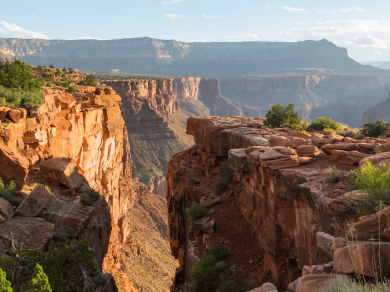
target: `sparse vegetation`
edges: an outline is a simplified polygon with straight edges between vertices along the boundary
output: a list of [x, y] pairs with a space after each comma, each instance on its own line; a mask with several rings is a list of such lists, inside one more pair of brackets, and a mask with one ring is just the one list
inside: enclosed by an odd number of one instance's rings
[[89, 74], [86, 78], [86, 80], [82, 80], [78, 82], [78, 85], [95, 86], [97, 86], [96, 79], [95, 75], [93, 74]]
[[94, 202], [95, 202], [99, 199], [100, 195], [98, 192], [91, 190], [83, 190], [83, 194], [81, 195], [81, 199], [80, 199], [83, 204], [83, 205], [88, 206], [92, 206]]
[[193, 286], [193, 292], [203, 292], [212, 291], [216, 286], [216, 282], [217, 274], [214, 269], [215, 263], [216, 265], [216, 260], [213, 256], [206, 253], [207, 254], [203, 255], [195, 265], [191, 273], [191, 275], [194, 281]]
[[330, 118], [326, 119], [325, 117], [318, 117], [317, 119], [312, 122], [308, 127], [317, 130], [321, 130], [328, 129], [335, 130], [335, 131], [341, 128], [342, 125], [339, 123], [335, 121], [334, 121]]
[[301, 122], [301, 118], [298, 114], [293, 111], [294, 107], [294, 104], [290, 104], [286, 107], [283, 106], [279, 104], [278, 105], [274, 105], [272, 106], [270, 112], [269, 110], [266, 116], [267, 120], [265, 120], [264, 125], [274, 127], [278, 127], [285, 126], [293, 128], [296, 128]]
[[377, 137], [381, 135], [383, 135], [390, 136], [390, 123], [385, 123], [383, 119], [379, 121], [377, 121], [374, 123], [368, 123], [364, 124], [361, 130], [361, 134], [365, 136], [366, 137]]
[[220, 243], [218, 243], [211, 248], [209, 253], [214, 256], [214, 257], [217, 261], [221, 261], [221, 260], [225, 259], [229, 252], [227, 246], [223, 245]]
[[73, 87], [71, 85], [68, 89], [68, 92], [74, 94], [72, 93], [76, 93], [76, 89]]
[[188, 220], [189, 220], [191, 225], [192, 225], [198, 220], [204, 217], [207, 213], [207, 208], [204, 206], [198, 203], [194, 202], [193, 201], [191, 206], [187, 211], [189, 215]]
[[372, 161], [368, 161], [356, 170], [351, 171], [349, 178], [349, 185], [351, 189], [357, 189], [367, 194], [366, 196], [358, 197], [351, 195], [348, 199], [359, 203], [359, 212], [363, 214], [372, 214], [378, 212], [381, 206], [386, 206], [390, 205], [390, 166], [386, 164], [381, 164], [377, 167], [373, 166]]
[[12, 180], [8, 185], [4, 184], [1, 178], [0, 179], [0, 196], [9, 202], [11, 201], [13, 197], [17, 190], [16, 185]]
[[323, 130], [324, 134], [328, 135], [335, 134], [336, 134], [336, 131], [332, 129], [328, 128], [324, 128]]
[[330, 182], [332, 183], [336, 183], [341, 181], [341, 174], [337, 169], [336, 167], [329, 167], [327, 171], [326, 179]]
[[20, 108], [18, 107], [30, 108], [35, 106], [41, 104], [43, 100], [43, 96], [40, 91], [28, 91], [18, 88], [7, 88], [0, 85], [0, 106], [4, 106], [12, 108]]
[[67, 243], [71, 234], [72, 230], [73, 229], [69, 226], [62, 226], [56, 231], [55, 236], [60, 242]]
[[368, 285], [362, 284], [364, 283], [359, 283], [345, 275], [341, 276], [338, 276], [327, 283], [321, 291], [322, 292], [385, 292], [389, 291], [389, 284], [386, 280], [384, 283], [379, 282], [374, 286]]
[[233, 170], [229, 168], [226, 162], [222, 164], [221, 169], [221, 174], [217, 180], [213, 187], [215, 190], [217, 196], [219, 196], [228, 189], [228, 185], [230, 182], [232, 178], [233, 174]]

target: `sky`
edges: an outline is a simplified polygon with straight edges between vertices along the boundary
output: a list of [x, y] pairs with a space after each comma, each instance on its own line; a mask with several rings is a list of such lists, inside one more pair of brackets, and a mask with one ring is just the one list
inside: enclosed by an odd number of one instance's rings
[[325, 1], [303, 0], [239, 0], [113, 0], [109, 1], [93, 0], [69, 0], [65, 1], [53, 0], [0, 0], [0, 37], [7, 38], [82, 39], [117, 39], [141, 37], [148, 37], [160, 39], [172, 39], [185, 42], [244, 41], [279, 41], [290, 42], [327, 39], [338, 46], [347, 48], [349, 56], [359, 62], [390, 61], [390, 0], [329, 0]]

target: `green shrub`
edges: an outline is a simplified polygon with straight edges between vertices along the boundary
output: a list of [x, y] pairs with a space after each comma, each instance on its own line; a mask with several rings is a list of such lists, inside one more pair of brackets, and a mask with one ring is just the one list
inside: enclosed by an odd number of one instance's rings
[[194, 203], [193, 201], [191, 206], [187, 211], [189, 215], [188, 221], [189, 220], [191, 225], [192, 225], [198, 220], [204, 217], [207, 213], [207, 207], [195, 202]]
[[250, 291], [256, 288], [257, 287], [251, 284], [245, 284], [245, 285], [241, 287], [234, 284], [233, 282], [226, 279], [223, 279], [219, 285], [218, 288], [218, 292], [245, 292]]
[[53, 66], [55, 65], [51, 64], [50, 63], [49, 68], [53, 68], [52, 69], [55, 67]]
[[0, 179], [0, 197], [4, 198], [5, 200], [10, 201], [16, 192], [17, 190], [15, 183], [12, 181], [7, 185], [4, 184], [1, 178]]
[[355, 137], [356, 136], [356, 132], [352, 130], [345, 132], [344, 135], [346, 137]]
[[360, 134], [356, 137], [356, 139], [361, 140], [365, 138], [365, 137], [362, 133], [358, 133]]
[[312, 122], [308, 127], [317, 130], [322, 130], [326, 128], [329, 129], [336, 130], [341, 127], [341, 124], [335, 121], [334, 121], [330, 118], [326, 119], [325, 117], [318, 117], [317, 119]]
[[92, 279], [92, 281], [95, 285], [97, 287], [101, 285], [105, 285], [106, 284], [108, 279], [107, 275], [102, 273], [100, 270], [96, 270]]
[[218, 243], [211, 248], [209, 253], [214, 256], [214, 257], [217, 261], [221, 261], [222, 260], [227, 256], [229, 252], [227, 246], [223, 245], [220, 243]]
[[42, 93], [38, 90], [34, 91], [26, 91], [22, 89], [16, 88], [7, 88], [0, 85], [0, 106], [6, 106], [12, 108], [24, 107], [25, 108], [30, 108], [40, 104], [43, 102], [43, 97]]
[[390, 135], [390, 123], [384, 123], [384, 122], [383, 118], [382, 120], [378, 121], [375, 123], [368, 123], [364, 124], [362, 129], [361, 130], [361, 134], [362, 134], [366, 137], [377, 137], [381, 135]]
[[12, 280], [12, 276], [11, 272], [13, 268], [14, 268], [16, 263], [14, 259], [10, 256], [6, 255], [0, 255], [0, 268], [4, 270], [5, 271], [7, 280], [10, 281]]
[[4, 272], [0, 267], [0, 292], [13, 292], [13, 289], [11, 288], [11, 284], [6, 278], [6, 272]]
[[93, 86], [97, 86], [96, 78], [95, 75], [91, 74], [89, 74], [86, 78], [86, 80], [82, 80], [78, 82], [78, 85]]
[[227, 272], [228, 270], [228, 268], [225, 261], [221, 261], [219, 262], [215, 265], [214, 270], [217, 274], [222, 274]]
[[360, 204], [359, 209], [360, 213], [365, 214], [372, 214], [380, 211], [381, 207], [390, 205], [390, 165], [386, 164], [381, 164], [376, 167], [374, 167], [371, 161], [368, 161], [355, 170], [351, 171], [349, 184], [352, 189], [359, 189], [368, 195], [366, 197], [358, 198], [353, 195], [347, 198], [356, 201], [357, 199]]
[[207, 254], [203, 255], [195, 265], [191, 273], [191, 276], [194, 282], [193, 285], [193, 292], [203, 292], [212, 291], [216, 286], [216, 281], [217, 275], [214, 269], [216, 262], [215, 258], [213, 256], [206, 253]]
[[44, 186], [46, 190], [47, 190], [50, 195], [52, 199], [55, 199], [55, 197], [49, 186], [45, 185]]
[[61, 71], [58, 69], [57, 69], [54, 74], [54, 75], [59, 76], [61, 75]]
[[56, 231], [55, 235], [57, 239], [61, 242], [66, 243], [68, 241], [72, 231], [72, 228], [69, 226], [62, 226]]
[[76, 93], [76, 89], [75, 88], [70, 86], [68, 89], [68, 92], [73, 94]]
[[63, 67], [62, 71], [66, 72], [67, 71], [66, 67]]
[[292, 127], [295, 126], [295, 127], [301, 123], [301, 118], [298, 114], [293, 111], [294, 107], [294, 104], [290, 104], [286, 107], [282, 106], [279, 103], [278, 105], [274, 105], [272, 106], [270, 112], [269, 110], [266, 116], [267, 120], [265, 120], [264, 125], [274, 127], [281, 127], [284, 123], [284, 125]]
[[215, 190], [217, 196], [219, 196], [228, 189], [228, 185], [232, 179], [233, 175], [233, 170], [229, 168], [226, 162], [222, 164], [221, 169], [221, 174], [214, 185], [213, 186], [213, 187]]
[[82, 194], [80, 200], [84, 206], [91, 206], [93, 205], [93, 201], [91, 197], [87, 194]]
[[336, 131], [332, 129], [328, 128], [324, 128], [323, 130], [324, 134], [328, 135], [335, 134], [336, 134]]
[[48, 278], [44, 272], [43, 271], [42, 267], [37, 263], [33, 271], [33, 273], [32, 277], [30, 281], [28, 281], [27, 286], [23, 283], [20, 290], [22, 292], [52, 292], [52, 290], [50, 286]]
[[25, 91], [39, 91], [40, 87], [39, 83], [34, 77], [30, 71], [30, 66], [26, 63], [16, 58], [15, 57], [11, 63], [7, 58], [5, 62], [0, 62], [0, 84], [6, 88], [21, 89]]
[[95, 202], [100, 198], [100, 194], [97, 192], [93, 190], [83, 190], [83, 194], [81, 197], [81, 201], [84, 205], [88, 206], [92, 206], [94, 202]]
[[330, 182], [332, 183], [336, 183], [341, 181], [341, 174], [337, 169], [336, 167], [329, 167], [327, 171], [326, 179]]

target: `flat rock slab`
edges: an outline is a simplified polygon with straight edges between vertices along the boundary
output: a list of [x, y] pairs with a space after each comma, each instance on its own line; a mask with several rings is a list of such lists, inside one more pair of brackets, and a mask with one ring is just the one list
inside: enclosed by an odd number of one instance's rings
[[208, 199], [205, 201], [201, 203], [204, 206], [208, 208], [215, 206], [221, 203], [221, 199], [222, 198], [218, 197], [214, 199]]
[[11, 219], [3, 221], [0, 225], [0, 254], [8, 253], [13, 255], [12, 244], [12, 235], [13, 237], [15, 247], [22, 245], [22, 246], [31, 248], [36, 247], [40, 250], [45, 250], [49, 243], [52, 239], [55, 232], [55, 228], [54, 224], [48, 222], [43, 219], [39, 218], [29, 217], [15, 217]]
[[81, 177], [78, 171], [76, 163], [72, 160], [64, 159], [51, 159], [40, 163], [39, 166], [43, 174], [48, 177], [54, 180], [58, 181], [67, 186], [73, 189], [76, 189], [80, 187], [82, 183]]
[[38, 184], [36, 186], [31, 192], [24, 200], [20, 206], [16, 209], [15, 215], [19, 216], [28, 217], [36, 217], [47, 204], [51, 201], [51, 197], [47, 190], [42, 185]]
[[205, 233], [213, 233], [215, 230], [215, 221], [213, 220], [211, 220], [209, 221], [202, 226], [202, 231]]
[[88, 221], [92, 216], [94, 211], [94, 207], [87, 206], [83, 206], [78, 203], [68, 203], [64, 201], [60, 200], [55, 200], [47, 205], [41, 212], [39, 215], [39, 217], [44, 219], [49, 222], [55, 224], [55, 227], [68, 226], [72, 228], [71, 237], [75, 237], [79, 235], [82, 231], [86, 225]]
[[12, 218], [14, 214], [14, 210], [9, 202], [3, 198], [0, 197], [0, 216], [2, 216], [5, 220], [10, 219]]

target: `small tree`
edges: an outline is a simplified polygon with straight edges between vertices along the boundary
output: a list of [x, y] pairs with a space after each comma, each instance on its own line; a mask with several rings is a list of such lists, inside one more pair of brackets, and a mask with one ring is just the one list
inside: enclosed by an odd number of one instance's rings
[[385, 123], [383, 119], [379, 121], [377, 121], [374, 123], [365, 123], [362, 128], [360, 133], [366, 137], [377, 137], [384, 134], [389, 135], [390, 135], [390, 123]]
[[66, 67], [63, 67], [62, 71], [66, 72], [67, 71]]
[[31, 279], [26, 286], [24, 282], [21, 286], [21, 292], [52, 292], [47, 275], [44, 272], [41, 266], [37, 263], [33, 271], [33, 275]]
[[286, 107], [283, 106], [279, 104], [277, 105], [273, 105], [270, 111], [268, 111], [267, 116], [266, 114], [267, 119], [264, 123], [265, 125], [273, 127], [281, 127], [282, 125], [286, 125], [291, 127], [295, 127], [299, 124], [301, 123], [301, 118], [298, 114], [293, 111], [294, 107], [294, 104], [290, 104]]
[[49, 65], [50, 68], [54, 68], [54, 65], [52, 64]]
[[0, 267], [0, 292], [13, 292], [13, 289], [11, 288], [11, 284], [6, 278], [6, 272], [4, 272]]
[[61, 72], [58, 68], [54, 74], [57, 76], [61, 75]]

